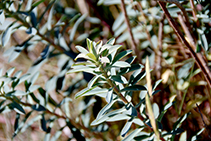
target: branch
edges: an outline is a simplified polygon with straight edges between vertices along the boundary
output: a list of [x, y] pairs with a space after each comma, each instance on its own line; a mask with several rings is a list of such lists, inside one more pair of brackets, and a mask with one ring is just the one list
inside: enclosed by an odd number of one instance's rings
[[210, 88], [211, 88], [211, 73], [209, 67], [208, 68], [207, 64], [200, 53], [197, 53], [197, 55], [189, 43], [187, 42], [182, 33], [179, 29], [177, 24], [176, 23], [173, 19], [165, 6], [166, 5], [162, 2], [158, 2], [160, 6], [164, 12], [168, 20], [175, 32], [178, 37], [181, 41], [182, 42], [184, 43], [189, 50], [192, 56], [195, 60], [197, 65], [201, 70], [204, 75], [205, 78]]
[[123, 12], [125, 19], [126, 25], [127, 23], [128, 30], [130, 37], [132, 45], [131, 49], [134, 50], [138, 60], [140, 63], [140, 57], [138, 49], [136, 44], [135, 41], [132, 31], [129, 20], [125, 6], [124, 0], [121, 0], [121, 8]]

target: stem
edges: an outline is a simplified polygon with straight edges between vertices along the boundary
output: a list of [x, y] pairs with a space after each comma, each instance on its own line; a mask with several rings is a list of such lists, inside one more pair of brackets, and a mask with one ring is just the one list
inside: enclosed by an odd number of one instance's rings
[[124, 0], [121, 0], [121, 8], [123, 12], [125, 19], [126, 25], [127, 23], [128, 30], [130, 37], [132, 45], [131, 49], [134, 50], [138, 60], [140, 63], [140, 57], [139, 52], [137, 46], [135, 42], [134, 35], [133, 37], [132, 31], [129, 20], [125, 6]]
[[[110, 86], [110, 87], [114, 88], [114, 92], [118, 95], [125, 104], [127, 104], [130, 102], [122, 95], [124, 94], [121, 94], [120, 90], [118, 88], [113, 82], [113, 81], [110, 80], [109, 77], [106, 72], [102, 67], [100, 67], [100, 71], [102, 72], [104, 77], [105, 77], [107, 81]], [[144, 122], [144, 120], [145, 120], [143, 116], [141, 116], [141, 115], [138, 108], [136, 109], [137, 115], [137, 116], [145, 125], [152, 133], [153, 131], [153, 130], [149, 125]], [[163, 141], [165, 141], [165, 139], [161, 137], [159, 138]]]
[[182, 33], [179, 29], [177, 24], [176, 23], [170, 15], [168, 11], [163, 2], [158, 2], [160, 6], [164, 12], [168, 20], [175, 32], [178, 37], [181, 41], [182, 42], [184, 43], [189, 50], [192, 56], [195, 60], [197, 65], [201, 70], [202, 71], [207, 82], [210, 88], [211, 88], [211, 73], [209, 67], [208, 68], [207, 64], [200, 53], [197, 53], [197, 55], [189, 43], [187, 42]]

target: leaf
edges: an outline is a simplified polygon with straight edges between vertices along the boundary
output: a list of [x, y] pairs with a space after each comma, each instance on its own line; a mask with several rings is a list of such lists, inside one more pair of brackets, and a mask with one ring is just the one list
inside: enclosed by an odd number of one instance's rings
[[51, 9], [48, 15], [47, 24], [47, 29], [50, 31], [52, 27], [51, 24], [52, 26], [51, 21], [52, 23], [52, 19], [54, 8], [54, 4], [51, 8]]
[[11, 109], [13, 109], [20, 114], [26, 114], [24, 110], [21, 105], [14, 101], [12, 101], [14, 102], [8, 105]]
[[132, 120], [128, 120], [121, 131], [121, 133], [120, 133], [123, 138], [125, 135], [126, 135], [130, 128], [132, 124]]
[[78, 66], [80, 67], [75, 67], [69, 71], [68, 70], [67, 74], [72, 73], [85, 71], [84, 72], [92, 73], [96, 70], [93, 68], [91, 68], [87, 66]]
[[131, 86], [125, 87], [125, 88], [121, 90], [121, 92], [126, 91], [137, 91], [148, 90], [144, 87], [146, 86], [138, 85], [133, 85]]
[[116, 67], [125, 68], [126, 67], [130, 67], [130, 64], [126, 62], [122, 61], [118, 61], [116, 62], [111, 66]]
[[37, 24], [37, 19], [35, 14], [32, 10], [31, 12], [30, 15], [31, 19], [30, 17], [32, 25], [34, 28], [36, 28]]
[[50, 45], [49, 44], [47, 45], [46, 46], [40, 54], [41, 58], [44, 59], [46, 59], [49, 55], [49, 51], [50, 53], [49, 47]]
[[95, 55], [91, 53], [87, 53], [86, 56], [88, 56], [91, 60], [96, 61], [97, 59]]
[[14, 131], [16, 131], [18, 129], [19, 125], [20, 114], [18, 113], [17, 112], [15, 120]]
[[4, 11], [2, 10], [0, 10], [0, 25], [2, 25], [4, 23], [5, 19]]
[[39, 1], [38, 1], [32, 4], [32, 6], [31, 10], [38, 6], [40, 4], [44, 2], [46, 0], [41, 0]]
[[25, 124], [21, 130], [21, 132], [25, 132], [25, 130], [29, 127], [35, 122], [42, 118], [43, 117], [39, 114], [40, 115], [37, 115], [31, 119]]
[[1, 40], [3, 41], [1, 42], [3, 47], [7, 44], [10, 39], [10, 37], [12, 33], [12, 29], [11, 25], [12, 27], [12, 23], [2, 34], [1, 38], [3, 38]]
[[138, 128], [136, 129], [132, 132], [126, 137], [121, 141], [132, 141], [133, 138], [145, 128]]
[[114, 76], [116, 75], [112, 76], [111, 77], [112, 80], [123, 84], [127, 84], [128, 82], [125, 77], [120, 75], [118, 75]]
[[93, 87], [91, 88], [86, 88], [82, 90], [77, 93], [76, 92], [75, 98], [81, 97], [81, 96], [96, 95], [105, 97], [108, 91], [107, 89], [103, 88], [103, 89], [99, 87]]
[[114, 45], [115, 41], [115, 38], [113, 38], [109, 39], [106, 43], [107, 44]]
[[28, 0], [26, 7], [25, 6], [25, 11], [29, 11], [31, 8], [33, 0]]
[[[92, 120], [91, 126], [97, 125], [107, 120], [108, 120], [114, 116], [120, 114], [122, 112], [126, 111], [126, 110], [123, 106], [123, 108], [115, 110], [112, 111], [108, 113], [100, 118], [96, 119], [93, 121]], [[119, 119], [120, 118], [116, 119], [119, 120]]]
[[138, 74], [138, 75], [134, 77], [134, 75], [131, 75], [130, 79], [129, 80], [129, 84], [135, 85], [133, 84], [135, 84], [145, 77], [146, 76], [146, 72], [144, 71]]
[[155, 119], [157, 119], [157, 118], [159, 115], [160, 114], [158, 105], [156, 104], [158, 103], [153, 103], [152, 107]]
[[115, 57], [112, 62], [113, 63], [114, 63], [120, 60], [129, 54], [132, 53], [132, 50], [127, 50], [125, 51], [124, 51], [115, 56]]
[[179, 140], [179, 141], [183, 141], [187, 140], [187, 131], [183, 131], [185, 132], [181, 133]]
[[76, 45], [78, 46], [74, 47], [80, 52], [85, 54], [89, 53], [84, 47]]
[[135, 117], [137, 116], [137, 112], [134, 106], [130, 103], [125, 106], [127, 110], [127, 114], [131, 116], [132, 117], [136, 116]]
[[46, 121], [43, 113], [42, 115], [41, 122], [41, 126], [43, 131], [47, 132]]
[[106, 99], [107, 103], [111, 103], [113, 99], [113, 88], [110, 88], [108, 91], [107, 96], [106, 94]]
[[117, 100], [114, 100], [104, 106], [100, 111], [97, 116], [96, 119], [98, 119], [102, 118], [111, 107]]
[[32, 109], [38, 111], [45, 111], [47, 109], [45, 107], [39, 104], [34, 104], [36, 105], [32, 105]]
[[152, 87], [153, 92], [154, 91], [158, 85], [162, 82], [162, 79], [159, 80], [158, 79]]
[[209, 47], [208, 49], [208, 44], [207, 39], [205, 35], [206, 34], [202, 34], [201, 36], [200, 34], [200, 38], [202, 46], [205, 50], [206, 51], [208, 51]]
[[84, 20], [86, 19], [84, 18], [86, 18], [88, 14], [83, 14], [75, 23], [71, 31], [70, 36], [70, 38], [69, 36], [71, 43], [74, 39], [74, 37], [77, 29], [80, 23]]

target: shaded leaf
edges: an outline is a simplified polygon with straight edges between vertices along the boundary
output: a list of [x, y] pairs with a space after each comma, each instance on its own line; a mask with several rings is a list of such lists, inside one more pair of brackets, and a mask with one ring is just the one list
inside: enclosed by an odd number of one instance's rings
[[39, 104], [34, 104], [36, 105], [32, 105], [32, 109], [38, 111], [45, 111], [47, 109], [45, 107]]
[[124, 57], [133, 52], [131, 51], [133, 50], [127, 50], [125, 51], [124, 51], [115, 56], [115, 57], [112, 62], [112, 63], [116, 63], [115, 62], [120, 60]]
[[146, 86], [138, 85], [134, 85], [126, 87], [122, 89], [120, 90], [122, 91], [135, 91], [148, 90], [144, 87]]
[[46, 122], [44, 115], [45, 114], [42, 114], [41, 123], [42, 130], [46, 132], [47, 131]]

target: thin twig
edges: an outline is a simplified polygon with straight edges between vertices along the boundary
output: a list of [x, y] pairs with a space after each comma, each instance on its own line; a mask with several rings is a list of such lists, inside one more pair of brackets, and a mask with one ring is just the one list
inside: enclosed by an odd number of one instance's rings
[[132, 45], [131, 49], [134, 50], [138, 60], [140, 63], [140, 55], [136, 44], [135, 41], [132, 31], [129, 20], [125, 6], [124, 0], [121, 0], [121, 6], [125, 19], [125, 23], [126, 21], [127, 26], [131, 41]]
[[159, 26], [158, 35], [158, 54], [160, 54], [155, 57], [157, 58], [156, 61], [157, 62], [155, 67], [156, 69], [156, 74], [158, 79], [162, 78], [161, 77], [161, 66], [162, 52], [163, 37], [163, 29], [165, 16], [166, 15], [162, 14]]
[[206, 130], [208, 134], [208, 136], [211, 140], [211, 137], [208, 131], [207, 130], [207, 129], [208, 127], [204, 120], [203, 116], [201, 112], [198, 104], [196, 102], [196, 104], [198, 111], [199, 112], [202, 119], [203, 125], [204, 123], [205, 130]]
[[196, 49], [195, 44], [196, 44], [192, 36], [191, 35], [191, 34], [186, 25], [183, 19], [181, 14], [179, 12], [178, 14], [178, 18], [183, 30], [185, 33], [189, 41], [189, 42], [194, 50]]
[[189, 28], [190, 26], [189, 18], [187, 12], [183, 6], [182, 6], [178, 0], [156, 0], [159, 2], [171, 3], [175, 4], [178, 8], [180, 8], [183, 14], [188, 25]]
[[194, 19], [194, 20], [196, 23], [197, 27], [201, 26], [200, 25], [200, 24], [196, 15], [197, 15], [197, 11], [195, 5], [194, 6], [194, 2], [195, 1], [191, 0], [190, 1], [191, 6]]
[[[156, 47], [155, 48], [152, 42], [151, 37], [151, 36], [147, 28], [148, 27], [144, 27], [146, 28], [144, 29], [147, 35], [147, 38], [150, 43], [151, 48], [155, 49]], [[144, 12], [143, 9], [141, 2], [137, 2], [139, 8], [144, 17], [144, 21], [145, 25], [147, 25], [147, 20], [146, 22], [147, 17]], [[156, 52], [156, 51], [155, 50], [155, 52]]]
[[211, 87], [211, 73], [209, 67], [208, 68], [207, 64], [200, 53], [197, 53], [197, 55], [191, 46], [186, 40], [182, 33], [179, 29], [178, 26], [169, 13], [166, 7], [165, 8], [165, 3], [161, 2], [158, 2], [160, 6], [164, 12], [169, 22], [174, 30], [176, 34], [179, 38], [186, 46], [189, 50], [192, 56], [195, 60], [197, 65], [201, 70], [203, 73], [206, 80], [209, 85], [210, 89]]

